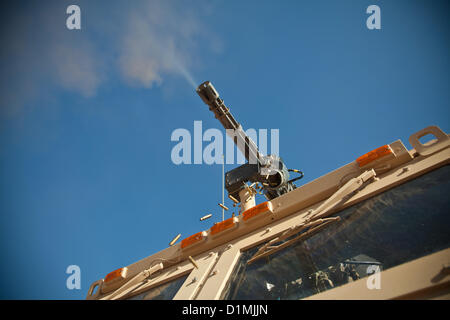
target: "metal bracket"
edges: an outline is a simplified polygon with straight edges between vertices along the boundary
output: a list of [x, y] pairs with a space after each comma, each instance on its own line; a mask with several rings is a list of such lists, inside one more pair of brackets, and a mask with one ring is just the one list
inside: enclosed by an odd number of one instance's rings
[[[409, 137], [409, 141], [411, 145], [420, 155], [427, 156], [432, 154], [449, 146], [450, 144], [450, 140], [449, 136], [445, 133], [437, 126], [430, 126], [415, 133]], [[435, 136], [437, 140], [433, 140], [423, 145], [419, 140], [419, 139], [429, 134]]]

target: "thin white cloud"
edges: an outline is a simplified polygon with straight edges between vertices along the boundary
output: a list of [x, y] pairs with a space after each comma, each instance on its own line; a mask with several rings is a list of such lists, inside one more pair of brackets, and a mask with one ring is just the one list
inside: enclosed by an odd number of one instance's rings
[[55, 78], [62, 87], [81, 94], [85, 97], [91, 97], [95, 94], [102, 81], [102, 66], [99, 60], [99, 55], [94, 52], [88, 43], [82, 42], [74, 46], [67, 44], [55, 44], [51, 46], [50, 50]]
[[40, 98], [49, 93], [50, 88], [59, 87], [89, 97], [95, 95], [104, 77], [103, 63], [91, 40], [88, 39], [87, 34], [80, 30], [75, 31], [67, 30], [64, 19], [56, 19], [55, 17], [65, 17], [65, 12], [61, 6], [47, 6], [43, 5], [31, 12], [18, 12], [18, 7], [12, 10], [10, 19], [3, 22], [9, 32], [2, 34], [3, 45], [1, 50], [0, 61], [3, 72], [0, 75], [1, 93], [0, 104], [2, 113], [10, 114], [19, 112], [25, 104]]

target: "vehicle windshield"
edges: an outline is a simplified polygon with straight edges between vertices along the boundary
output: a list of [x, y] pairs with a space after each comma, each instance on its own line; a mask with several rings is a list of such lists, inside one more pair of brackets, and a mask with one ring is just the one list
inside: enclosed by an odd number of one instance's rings
[[173, 280], [165, 283], [159, 286], [152, 288], [137, 295], [131, 297], [127, 300], [170, 300], [174, 297], [185, 281], [189, 275], [185, 275]]
[[222, 299], [298, 299], [307, 297], [365, 277], [375, 271], [388, 269], [398, 265], [450, 247], [450, 236], [448, 229], [450, 222], [449, 206], [450, 182], [450, 171], [447, 165], [348, 208], [336, 214], [342, 219], [331, 224], [319, 233], [306, 240], [297, 242], [286, 248], [249, 264], [247, 262], [256, 252], [260, 246], [243, 252], [222, 295]]

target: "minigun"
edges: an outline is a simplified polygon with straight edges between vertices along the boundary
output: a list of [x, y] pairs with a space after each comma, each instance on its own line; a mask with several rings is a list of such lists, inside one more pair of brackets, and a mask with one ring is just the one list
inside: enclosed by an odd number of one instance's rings
[[[297, 188], [293, 182], [303, 177], [302, 171], [287, 168], [281, 158], [277, 155], [265, 155], [261, 154], [253, 140], [246, 134], [242, 127], [231, 114], [229, 109], [225, 105], [223, 99], [220, 98], [218, 93], [210, 81], [206, 81], [198, 86], [196, 91], [203, 101], [209, 106], [209, 110], [212, 111], [225, 129], [227, 134], [234, 142], [238, 148], [249, 162], [225, 173], [225, 187], [229, 195], [241, 201], [239, 194], [246, 186], [247, 182], [253, 183], [257, 182], [261, 183], [266, 198], [270, 200]], [[289, 172], [295, 172], [301, 175], [289, 181]]]

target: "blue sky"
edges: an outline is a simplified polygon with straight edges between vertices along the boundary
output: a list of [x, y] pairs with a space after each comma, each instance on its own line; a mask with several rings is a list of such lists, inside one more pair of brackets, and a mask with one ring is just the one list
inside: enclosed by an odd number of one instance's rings
[[[205, 1], [8, 1], [1, 4], [0, 91], [0, 273], [0, 299], [84, 299], [89, 285], [111, 271], [134, 262], [165, 248], [178, 232], [184, 237], [208, 228], [221, 219], [221, 165], [174, 165], [171, 160], [171, 150], [177, 144], [169, 139], [177, 127], [193, 131], [194, 120], [202, 120], [203, 130], [222, 127], [194, 91], [194, 85], [210, 79], [244, 128], [280, 129], [280, 153], [288, 167], [303, 170], [305, 176], [300, 185], [350, 162], [370, 150], [400, 138], [409, 149], [408, 136], [429, 125], [438, 125], [448, 133], [450, 86], [448, 1]], [[65, 270], [70, 264], [81, 267], [81, 290], [67, 290]], [[81, 7], [81, 30], [68, 30], [66, 9], [71, 3]], [[381, 7], [381, 30], [368, 30], [366, 9], [371, 3]], [[209, 212], [215, 213], [211, 219], [201, 222], [199, 218]], [[237, 165], [225, 165], [226, 172]]]

